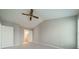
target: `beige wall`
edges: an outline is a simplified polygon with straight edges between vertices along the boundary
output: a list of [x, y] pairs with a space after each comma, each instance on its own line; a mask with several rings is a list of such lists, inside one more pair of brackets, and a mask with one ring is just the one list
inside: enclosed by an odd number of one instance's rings
[[62, 48], [77, 48], [77, 44], [75, 43], [77, 43], [76, 32], [76, 20], [77, 22], [76, 16], [72, 16], [74, 17], [69, 17], [58, 19], [54, 20], [56, 19], [48, 20], [42, 23], [35, 28], [33, 30], [34, 38], [34, 42], [43, 44], [47, 44], [48, 45], [57, 47]]

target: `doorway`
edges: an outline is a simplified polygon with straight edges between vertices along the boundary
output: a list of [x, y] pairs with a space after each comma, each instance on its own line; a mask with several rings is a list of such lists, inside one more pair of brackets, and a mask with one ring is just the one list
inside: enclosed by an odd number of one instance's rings
[[32, 30], [30, 30], [24, 29], [24, 37], [23, 44], [26, 45], [27, 45], [32, 42], [33, 38], [32, 37]]

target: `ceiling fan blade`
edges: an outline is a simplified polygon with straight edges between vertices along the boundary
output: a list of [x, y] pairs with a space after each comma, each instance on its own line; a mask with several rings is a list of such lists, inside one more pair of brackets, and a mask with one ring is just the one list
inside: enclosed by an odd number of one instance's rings
[[27, 15], [24, 13], [22, 13], [22, 15]]
[[30, 17], [30, 22], [32, 19], [32, 17]]
[[33, 13], [33, 9], [30, 10], [30, 15], [34, 14]]
[[24, 15], [31, 16], [29, 14], [22, 13], [22, 15]]
[[39, 19], [39, 17], [35, 16], [32, 17]]

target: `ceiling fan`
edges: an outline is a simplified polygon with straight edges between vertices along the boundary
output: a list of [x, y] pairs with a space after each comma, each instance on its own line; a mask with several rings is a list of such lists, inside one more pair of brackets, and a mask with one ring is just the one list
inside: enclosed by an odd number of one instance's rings
[[30, 21], [32, 20], [32, 16], [33, 17], [37, 19], [39, 19], [39, 17], [33, 15], [34, 10], [32, 9], [30, 9], [30, 13], [28, 14], [22, 13], [22, 15], [30, 16]]

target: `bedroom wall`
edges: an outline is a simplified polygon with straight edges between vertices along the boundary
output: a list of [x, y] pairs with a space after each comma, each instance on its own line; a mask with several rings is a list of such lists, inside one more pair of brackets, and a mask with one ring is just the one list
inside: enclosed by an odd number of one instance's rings
[[77, 17], [75, 16], [71, 16], [73, 17], [69, 17], [57, 19], [48, 20], [42, 23], [35, 28], [33, 29], [33, 33], [34, 37], [33, 38], [33, 42], [41, 44], [43, 44], [58, 48], [71, 48], [69, 49], [73, 48], [77, 48], [77, 43], [76, 45], [77, 41], [77, 37], [76, 36], [77, 32], [76, 34], [77, 29], [76, 28], [77, 26], [76, 25]]

